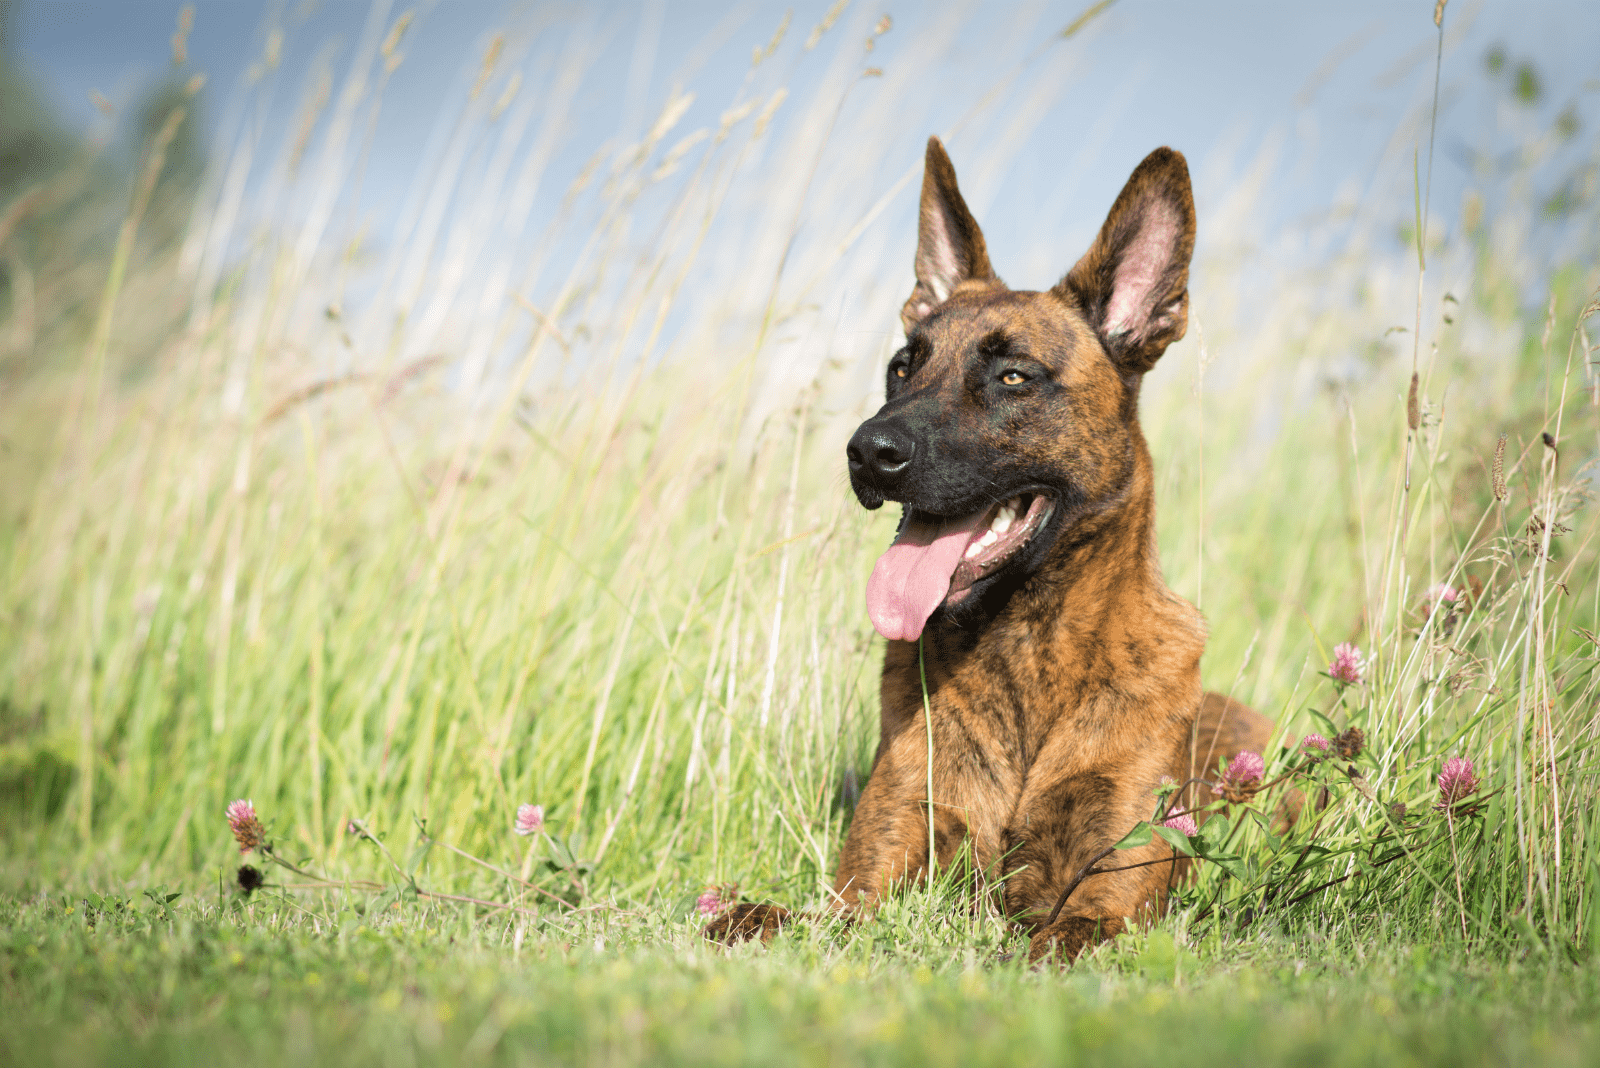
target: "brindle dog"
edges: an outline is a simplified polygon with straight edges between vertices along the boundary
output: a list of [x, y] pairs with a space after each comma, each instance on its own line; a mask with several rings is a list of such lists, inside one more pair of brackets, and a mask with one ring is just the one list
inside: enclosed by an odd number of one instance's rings
[[[932, 712], [934, 853], [943, 868], [966, 842], [979, 869], [1002, 872], [1005, 912], [1031, 932], [1033, 958], [1055, 951], [1069, 957], [1161, 907], [1181, 861], [1095, 875], [1083, 881], [1051, 924], [1061, 893], [1092, 857], [1152, 813], [1163, 776], [1185, 782], [1245, 748], [1263, 749], [1272, 723], [1228, 698], [1201, 692], [1199, 664], [1206, 637], [1202, 615], [1165, 585], [1156, 554], [1152, 463], [1136, 414], [1141, 380], [1169, 345], [1185, 333], [1196, 212], [1182, 154], [1160, 147], [1137, 166], [1089, 250], [1056, 286], [1045, 292], [1010, 291], [996, 275], [942, 144], [928, 141], [913, 292], [900, 313], [908, 341], [887, 366], [887, 403], [852, 436], [847, 451], [852, 488], [866, 509], [894, 500], [905, 506], [898, 536], [873, 570], [866, 600], [875, 628], [889, 640], [881, 688], [881, 741], [845, 843], [835, 883], [835, 910], [848, 917], [868, 912], [891, 887], [923, 877], [929, 853], [926, 701]], [[770, 936], [793, 915], [777, 906], [743, 904], [708, 926], [706, 936], [721, 941]], [[1119, 855], [1118, 866], [1174, 856], [1160, 838]], [[1212, 798], [1200, 787], [1187, 800], [1197, 808]]]

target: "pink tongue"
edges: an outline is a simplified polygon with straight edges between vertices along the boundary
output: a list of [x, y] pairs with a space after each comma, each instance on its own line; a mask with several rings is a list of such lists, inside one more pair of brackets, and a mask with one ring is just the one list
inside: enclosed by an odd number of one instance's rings
[[984, 514], [980, 512], [963, 518], [921, 523], [910, 518], [896, 541], [877, 561], [867, 587], [867, 608], [876, 630], [888, 640], [917, 641], [927, 620], [948, 594], [953, 574]]

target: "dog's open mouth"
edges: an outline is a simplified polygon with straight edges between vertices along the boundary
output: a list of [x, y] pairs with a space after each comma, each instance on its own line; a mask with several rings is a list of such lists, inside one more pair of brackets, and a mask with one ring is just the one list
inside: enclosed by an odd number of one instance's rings
[[869, 614], [878, 632], [890, 640], [917, 641], [929, 616], [942, 604], [954, 604], [966, 597], [975, 582], [994, 573], [1013, 557], [1040, 531], [1053, 509], [1053, 499], [1037, 493], [1025, 493], [964, 517], [938, 517], [910, 511], [893, 545], [880, 557], [869, 580], [867, 597]]

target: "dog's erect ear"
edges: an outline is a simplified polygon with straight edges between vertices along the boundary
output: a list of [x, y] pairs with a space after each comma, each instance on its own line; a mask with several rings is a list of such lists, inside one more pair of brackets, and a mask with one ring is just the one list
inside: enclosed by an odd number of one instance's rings
[[945, 301], [958, 283], [970, 279], [990, 279], [994, 277], [981, 230], [961, 196], [952, 164], [938, 137], [930, 137], [927, 146], [920, 208], [919, 237], [915, 260], [916, 284], [900, 315], [907, 334], [937, 306]]
[[1058, 295], [1077, 303], [1124, 374], [1146, 373], [1170, 344], [1184, 336], [1187, 320], [1187, 277], [1195, 239], [1195, 214], [1188, 170], [1182, 154], [1165, 147], [1155, 150], [1137, 167], [1116, 200], [1093, 245], [1054, 290]]

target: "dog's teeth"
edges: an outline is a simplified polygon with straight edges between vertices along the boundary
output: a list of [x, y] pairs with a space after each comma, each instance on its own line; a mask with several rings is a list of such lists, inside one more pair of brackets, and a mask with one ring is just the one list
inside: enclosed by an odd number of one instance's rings
[[994, 530], [990, 529], [985, 532], [980, 538], [977, 543], [984, 548], [994, 545], [998, 540], [998, 536]]
[[964, 554], [965, 559], [972, 559], [982, 553], [984, 547], [981, 541], [974, 541], [969, 545]]
[[991, 532], [1002, 535], [1008, 532], [1016, 518], [1014, 510], [1008, 504], [999, 510], [990, 527]]

